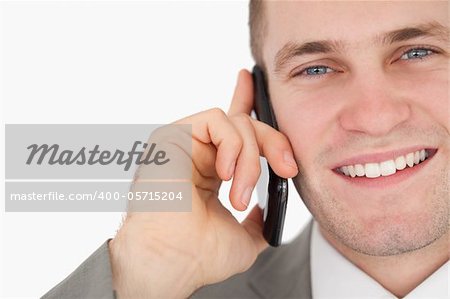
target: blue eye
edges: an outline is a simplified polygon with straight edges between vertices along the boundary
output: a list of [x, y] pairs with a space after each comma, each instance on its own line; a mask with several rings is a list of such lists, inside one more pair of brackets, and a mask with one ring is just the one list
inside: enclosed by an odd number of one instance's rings
[[428, 56], [435, 54], [436, 52], [430, 49], [422, 48], [413, 48], [415, 49], [411, 49], [404, 53], [404, 54], [399, 58], [403, 60], [420, 59], [426, 58]]
[[304, 74], [307, 76], [317, 76], [324, 75], [333, 71], [333, 69], [323, 65], [315, 65], [317, 66], [312, 66], [307, 68], [300, 72], [300, 74]]

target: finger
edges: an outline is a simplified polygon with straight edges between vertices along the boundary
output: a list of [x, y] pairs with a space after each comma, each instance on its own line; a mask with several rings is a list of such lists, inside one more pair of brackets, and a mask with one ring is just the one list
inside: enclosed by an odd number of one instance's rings
[[200, 158], [193, 158], [192, 161], [193, 166], [192, 171], [192, 182], [201, 189], [208, 190], [212, 192], [217, 193], [220, 187], [222, 180], [219, 176], [214, 166], [216, 159], [216, 147], [212, 144], [205, 144], [196, 140], [193, 140], [192, 147], [192, 152], [194, 157], [202, 157]]
[[[214, 166], [216, 159], [216, 147], [211, 143], [206, 144], [192, 137], [192, 126], [182, 125], [177, 124], [161, 127], [153, 131], [149, 139], [148, 144], [153, 143], [171, 145], [175, 145], [175, 151], [181, 150], [181, 153], [177, 153], [170, 159], [177, 158], [185, 157], [190, 160], [185, 163], [178, 163], [178, 167], [173, 170], [174, 173], [181, 173], [186, 174], [177, 176], [183, 178], [192, 176], [192, 180], [197, 186], [214, 192], [220, 185], [220, 180]], [[136, 178], [145, 177], [144, 167], [139, 167]], [[186, 168], [185, 173], [180, 169]], [[184, 159], [176, 159], [180, 162]], [[165, 150], [172, 150], [172, 147]], [[193, 158], [198, 156], [202, 158]]]
[[244, 69], [239, 72], [237, 82], [231, 104], [229, 110], [227, 114], [231, 117], [240, 113], [244, 113], [250, 115], [253, 108], [254, 99], [253, 98], [253, 81], [251, 73]]
[[248, 115], [242, 113], [230, 118], [231, 121], [238, 131], [243, 141], [242, 149], [237, 160], [235, 171], [233, 177], [233, 182], [230, 191], [230, 199], [233, 207], [238, 210], [245, 210], [249, 204], [252, 192], [261, 172], [259, 159], [260, 153], [257, 140], [256, 139], [255, 131], [250, 118]]
[[289, 141], [285, 135], [262, 122], [252, 119], [251, 120], [256, 134], [256, 138], [261, 155], [265, 157], [275, 173], [281, 177], [288, 178], [296, 176], [298, 172], [297, 162], [295, 161], [292, 148]]
[[244, 227], [251, 237], [257, 253], [258, 254], [268, 247], [268, 243], [263, 236], [263, 225], [264, 225], [261, 208], [256, 204], [242, 223], [243, 228]]
[[[217, 149], [215, 165], [217, 173], [222, 180], [228, 180], [232, 177], [237, 158], [242, 147], [243, 142], [240, 135], [236, 129], [231, 123], [225, 113], [217, 107], [209, 110], [201, 112], [180, 120], [175, 123], [180, 124], [192, 124], [192, 138], [205, 144], [212, 143]], [[204, 158], [204, 156], [200, 150], [192, 153], [192, 158], [196, 163]]]

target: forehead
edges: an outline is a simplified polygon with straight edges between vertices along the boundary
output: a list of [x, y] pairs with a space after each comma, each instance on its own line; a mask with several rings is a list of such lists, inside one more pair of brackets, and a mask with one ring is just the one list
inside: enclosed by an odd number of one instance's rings
[[376, 36], [386, 32], [420, 23], [436, 21], [448, 26], [449, 22], [448, 9], [448, 1], [266, 1], [265, 6], [265, 17], [267, 24], [264, 46], [264, 57], [266, 61], [272, 62], [278, 49], [288, 42], [304, 42], [316, 40], [335, 40], [344, 41], [354, 47], [362, 46], [371, 42]]

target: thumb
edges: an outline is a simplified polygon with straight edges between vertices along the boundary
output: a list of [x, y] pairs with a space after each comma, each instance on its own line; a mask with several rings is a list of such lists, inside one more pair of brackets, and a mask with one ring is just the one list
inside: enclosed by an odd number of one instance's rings
[[258, 204], [256, 204], [242, 223], [242, 225], [248, 232], [252, 239], [258, 254], [268, 247], [268, 243], [263, 236], [263, 224], [264, 226], [263, 218], [263, 214], [261, 209]]

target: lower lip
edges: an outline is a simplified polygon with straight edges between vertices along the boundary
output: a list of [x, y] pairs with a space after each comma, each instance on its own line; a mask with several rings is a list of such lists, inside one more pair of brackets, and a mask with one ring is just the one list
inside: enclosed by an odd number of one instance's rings
[[397, 184], [406, 180], [412, 176], [416, 174], [428, 164], [434, 157], [437, 151], [434, 151], [427, 159], [420, 163], [412, 167], [408, 167], [408, 166], [404, 169], [396, 172], [395, 174], [387, 176], [381, 176], [376, 178], [358, 177], [353, 178], [344, 175], [336, 171], [333, 172], [347, 182], [354, 185], [362, 187], [386, 187]]

